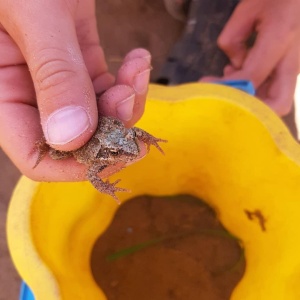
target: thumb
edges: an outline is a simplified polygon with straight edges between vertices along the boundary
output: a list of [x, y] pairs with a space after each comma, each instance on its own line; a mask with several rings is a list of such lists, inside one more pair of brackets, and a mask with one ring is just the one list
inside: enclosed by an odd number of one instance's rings
[[75, 3], [73, 10], [71, 1], [61, 1], [57, 0], [51, 1], [17, 1], [10, 2], [13, 25], [9, 22], [7, 29], [18, 45], [24, 56], [29, 68], [35, 88], [41, 123], [46, 140], [52, 146], [60, 150], [72, 150], [80, 147], [90, 138], [97, 125], [97, 109], [94, 89], [83, 59], [77, 38], [75, 26], [72, 14], [75, 14]]

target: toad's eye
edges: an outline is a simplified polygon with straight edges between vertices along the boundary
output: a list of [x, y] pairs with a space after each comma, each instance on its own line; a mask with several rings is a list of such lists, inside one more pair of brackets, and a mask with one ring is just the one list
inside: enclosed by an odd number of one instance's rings
[[109, 149], [109, 152], [110, 154], [115, 156], [118, 155], [118, 151], [116, 150], [111, 149], [110, 151]]

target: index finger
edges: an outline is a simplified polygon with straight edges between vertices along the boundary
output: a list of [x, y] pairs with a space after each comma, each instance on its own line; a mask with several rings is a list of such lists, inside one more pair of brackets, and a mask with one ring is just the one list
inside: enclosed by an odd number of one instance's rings
[[253, 46], [249, 51], [240, 70], [228, 76], [228, 78], [233, 77], [236, 79], [238, 78], [251, 80], [256, 88], [264, 82], [274, 69], [284, 55], [289, 43], [290, 38], [285, 28], [276, 29], [271, 23], [269, 24], [265, 24], [260, 28]]

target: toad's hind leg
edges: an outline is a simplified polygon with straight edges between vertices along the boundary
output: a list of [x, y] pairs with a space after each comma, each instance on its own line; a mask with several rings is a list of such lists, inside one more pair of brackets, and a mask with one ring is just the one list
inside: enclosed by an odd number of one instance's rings
[[111, 183], [107, 180], [108, 181], [104, 181], [98, 177], [98, 173], [105, 169], [108, 166], [104, 165], [94, 165], [89, 168], [87, 172], [87, 177], [88, 179], [92, 184], [99, 192], [107, 194], [113, 197], [117, 202], [120, 206], [121, 203], [117, 196], [116, 197], [115, 192], [131, 192], [127, 189], [121, 188], [115, 186], [120, 182], [120, 180], [114, 181], [116, 182]]
[[46, 142], [45, 138], [43, 138], [39, 140], [35, 143], [34, 151], [37, 151], [38, 155], [37, 159], [34, 166], [33, 167], [34, 170], [48, 153], [49, 153], [50, 147]]
[[145, 131], [139, 128], [133, 127], [135, 128], [133, 128], [136, 135], [136, 138], [144, 142], [148, 147], [148, 151], [151, 145], [152, 145], [156, 147], [163, 155], [164, 153], [164, 152], [157, 142], [167, 142], [167, 140], [157, 138]]
[[68, 158], [73, 156], [71, 152], [68, 152], [56, 150], [50, 147], [46, 142], [45, 138], [44, 137], [37, 142], [36, 141], [34, 150], [38, 152], [38, 157], [36, 162], [34, 166], [33, 165], [33, 169], [37, 167], [39, 163], [43, 160], [46, 155], [49, 154], [49, 155], [52, 159], [57, 160]]

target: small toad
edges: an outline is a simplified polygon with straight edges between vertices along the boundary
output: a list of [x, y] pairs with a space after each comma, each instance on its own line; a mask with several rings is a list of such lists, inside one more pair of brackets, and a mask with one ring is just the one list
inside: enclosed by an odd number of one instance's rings
[[108, 180], [104, 181], [97, 176], [97, 175], [107, 167], [121, 162], [128, 163], [135, 160], [139, 156], [140, 150], [138, 144], [138, 139], [148, 145], [148, 149], [153, 144], [160, 152], [164, 153], [158, 144], [158, 142], [168, 142], [165, 140], [156, 138], [142, 129], [134, 127], [127, 129], [122, 122], [117, 119], [110, 117], [99, 117], [98, 127], [90, 140], [82, 147], [74, 151], [61, 151], [53, 149], [43, 141], [38, 143], [39, 152], [39, 156], [35, 165], [34, 168], [38, 165], [43, 158], [48, 153], [52, 159], [57, 160], [73, 157], [80, 163], [84, 164], [88, 167], [86, 177], [99, 192], [105, 193], [111, 196], [120, 204], [118, 197], [117, 197], [114, 192], [129, 191], [123, 188], [116, 187], [116, 185], [120, 180], [110, 183]]

